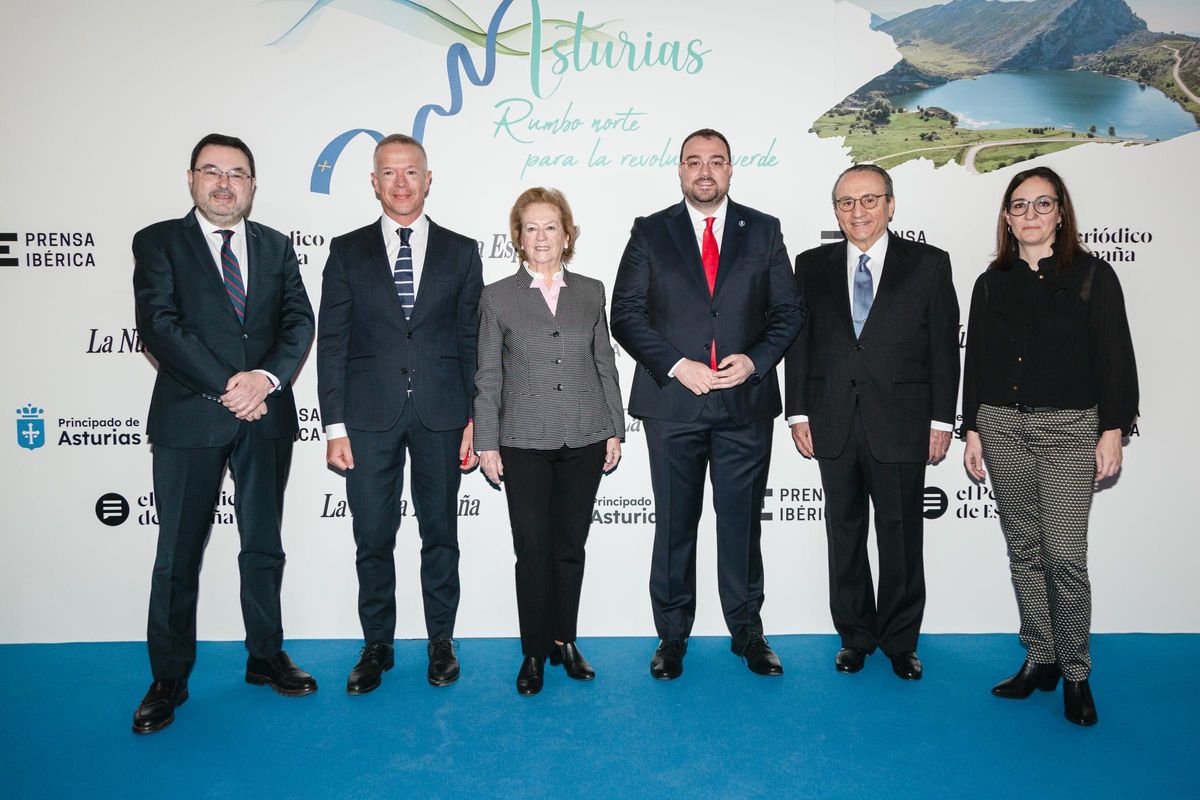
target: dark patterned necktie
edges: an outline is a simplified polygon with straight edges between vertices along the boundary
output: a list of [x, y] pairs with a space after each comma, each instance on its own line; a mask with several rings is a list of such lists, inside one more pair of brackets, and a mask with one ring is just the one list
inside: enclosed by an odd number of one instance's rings
[[218, 233], [223, 237], [223, 241], [220, 252], [222, 271], [225, 287], [239, 322], [244, 323], [246, 300], [246, 293], [239, 264], [231, 246], [231, 239], [234, 234], [233, 230], [219, 230]]
[[401, 244], [394, 267], [394, 281], [406, 320], [410, 319], [415, 300], [415, 288], [413, 271], [412, 250], [410, 243], [412, 228], [402, 227], [398, 229]]

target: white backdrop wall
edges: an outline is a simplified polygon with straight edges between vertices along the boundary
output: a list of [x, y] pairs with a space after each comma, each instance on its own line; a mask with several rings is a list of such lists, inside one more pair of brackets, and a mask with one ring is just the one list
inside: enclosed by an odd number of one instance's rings
[[[189, 210], [185, 171], [191, 146], [210, 130], [239, 135], [255, 150], [260, 184], [252, 218], [293, 235], [315, 308], [328, 239], [379, 217], [368, 179], [373, 141], [366, 134], [351, 140], [330, 171], [328, 193], [312, 191], [311, 176], [328, 141], [351, 129], [411, 132], [421, 105], [451, 103], [445, 53], [457, 38], [400, 2], [334, 2], [308, 17], [309, 2], [61, 2], [8, 4], [0, 12], [7, 44], [0, 52], [4, 119], [0, 229], [15, 265], [1, 268], [4, 395], [19, 435], [0, 448], [5, 514], [0, 554], [0, 642], [142, 639], [156, 537], [149, 448], [143, 428], [155, 369], [134, 342], [130, 242], [138, 228]], [[822, 113], [899, 58], [890, 36], [868, 30], [868, 13], [848, 3], [589, 2], [585, 0], [470, 0], [459, 5], [484, 28], [499, 8], [505, 31], [540, 17], [580, 20], [656, 56], [678, 42], [678, 64], [590, 65], [555, 56], [499, 55], [488, 77], [482, 47], [469, 49], [486, 85], [463, 84], [458, 113], [428, 116], [423, 134], [435, 180], [425, 209], [439, 223], [479, 239], [488, 283], [515, 269], [505, 231], [511, 202], [528, 185], [552, 185], [564, 190], [582, 227], [575, 267], [611, 285], [632, 219], [680, 199], [673, 161], [683, 134], [708, 125], [727, 133], [736, 156], [761, 156], [734, 169], [732, 197], [780, 217], [791, 255], [821, 243], [821, 231], [837, 227], [828, 202], [831, 181], [851, 161], [841, 141], [806, 132]], [[1087, 145], [1042, 158], [1069, 181], [1083, 229], [1146, 231], [1148, 241], [1122, 245], [1134, 258], [1115, 264], [1125, 290], [1139, 363], [1143, 414], [1118, 483], [1096, 496], [1090, 536], [1096, 631], [1200, 631], [1193, 577], [1200, 549], [1191, 481], [1198, 441], [1191, 415], [1198, 385], [1189, 324], [1200, 285], [1194, 265], [1200, 135], [1191, 134], [1150, 146]], [[325, 467], [312, 355], [295, 383], [301, 419], [286, 502], [284, 620], [289, 637], [358, 637], [353, 543], [342, 478]], [[946, 493], [947, 510], [926, 522], [927, 632], [1016, 630], [1016, 618], [1003, 542], [991, 502], [965, 477], [957, 440], [946, 462], [928, 472], [927, 484]], [[584, 635], [653, 634], [647, 586], [654, 511], [641, 426], [630, 418], [623, 463], [601, 486], [589, 546], [580, 628]], [[776, 434], [763, 527], [767, 633], [830, 632], [819, 471], [796, 454], [781, 418]], [[958, 166], [911, 160], [896, 168], [897, 212], [893, 228], [950, 250], [964, 319], [974, 278], [990, 259], [998, 199], [1016, 166], [977, 176]], [[461, 488], [462, 595], [458, 636], [517, 635], [512, 556], [505, 498], [474, 473]], [[216, 513], [202, 579], [199, 631], [202, 639], [242, 638], [230, 483]], [[399, 636], [422, 637], [416, 525], [407, 517], [398, 538]], [[700, 524], [698, 634], [724, 633], [716, 595], [712, 514]], [[127, 500], [130, 516], [119, 524], [102, 524], [96, 503], [111, 492]], [[619, 352], [623, 392], [628, 391], [635, 364]], [[20, 437], [41, 419], [42, 447]], [[527, 51], [528, 36], [501, 41]]]

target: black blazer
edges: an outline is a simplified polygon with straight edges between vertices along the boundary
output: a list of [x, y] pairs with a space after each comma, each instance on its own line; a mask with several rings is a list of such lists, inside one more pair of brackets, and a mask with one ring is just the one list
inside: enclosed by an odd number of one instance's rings
[[882, 463], [923, 462], [928, 458], [930, 421], [954, 423], [960, 371], [958, 339], [959, 311], [947, 252], [890, 234], [882, 275], [870, 313], [859, 338], [854, 335], [846, 268], [847, 243], [843, 241], [808, 250], [796, 257], [796, 287], [809, 308], [810, 322], [788, 351], [785, 368], [786, 416], [809, 416], [815, 455], [824, 458], [838, 457], [846, 444], [857, 402], [872, 455]]
[[249, 275], [244, 323], [238, 321], [213, 256], [192, 210], [181, 219], [159, 222], [138, 232], [133, 239], [135, 304], [138, 331], [145, 348], [159, 364], [146, 427], [151, 442], [169, 447], [217, 447], [230, 442], [241, 422], [218, 402], [230, 377], [237, 372], [263, 368], [280, 380], [280, 387], [266, 397], [268, 413], [249, 427], [254, 434], [266, 438], [292, 437], [298, 428], [291, 384], [313, 339], [313, 312], [303, 283], [294, 250], [286, 235], [246, 219], [246, 245]]
[[613, 336], [643, 367], [635, 373], [628, 410], [633, 416], [684, 422], [697, 419], [706, 401], [667, 375], [681, 357], [709, 364], [711, 341], [716, 340], [718, 362], [728, 354], [743, 353], [751, 359], [757, 371], [744, 383], [722, 393], [731, 417], [739, 426], [779, 415], [781, 404], [775, 368], [805, 320], [805, 312], [797, 298], [778, 219], [729, 200], [724, 225], [715, 290], [710, 294], [696, 238], [684, 201], [649, 216], [636, 218], [614, 284], [611, 318]]
[[475, 240], [440, 227], [430, 219], [426, 253], [411, 320], [404, 317], [378, 221], [332, 240], [323, 276], [317, 342], [318, 393], [323, 425], [341, 423], [358, 430], [381, 431], [392, 428], [403, 410], [410, 381], [417, 413], [426, 429], [443, 431], [466, 427], [475, 390], [477, 312], [482, 283], [482, 265]]
[[624, 412], [605, 310], [605, 288], [600, 281], [563, 269], [564, 283], [553, 316], [539, 290], [530, 287], [531, 277], [522, 266], [515, 274], [485, 287], [481, 296], [478, 365], [476, 383], [474, 447], [478, 451], [497, 450], [500, 445], [543, 450], [583, 446], [615, 436], [625, 440]]

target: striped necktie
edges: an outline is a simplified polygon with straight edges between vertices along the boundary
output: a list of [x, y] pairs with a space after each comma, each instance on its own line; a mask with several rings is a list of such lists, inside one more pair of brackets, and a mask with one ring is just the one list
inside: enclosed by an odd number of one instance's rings
[[217, 232], [223, 237], [223, 241], [220, 252], [222, 270], [225, 287], [239, 322], [244, 322], [246, 299], [246, 293], [239, 264], [231, 246], [231, 241], [234, 231], [222, 229]]
[[853, 323], [856, 337], [860, 336], [871, 309], [873, 298], [873, 281], [871, 272], [867, 266], [870, 257], [864, 253], [859, 256], [857, 268], [854, 275], [853, 310]]
[[415, 300], [415, 288], [413, 271], [412, 252], [410, 241], [412, 229], [407, 227], [402, 227], [397, 229], [401, 242], [393, 273], [396, 288], [406, 320], [410, 319]]

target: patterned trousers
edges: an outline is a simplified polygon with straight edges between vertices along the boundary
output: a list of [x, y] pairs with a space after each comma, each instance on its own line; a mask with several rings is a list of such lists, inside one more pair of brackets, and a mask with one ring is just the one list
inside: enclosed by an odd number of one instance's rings
[[1091, 593], [1087, 567], [1087, 528], [1094, 487], [1097, 416], [1096, 409], [1020, 413], [1016, 409], [981, 405], [976, 419], [984, 460], [991, 477], [1001, 526], [1006, 539], [1012, 580], [1020, 613], [1020, 639], [1032, 664], [1058, 663], [1066, 680], [1085, 680], [1090, 672], [1089, 636], [1091, 613]]

